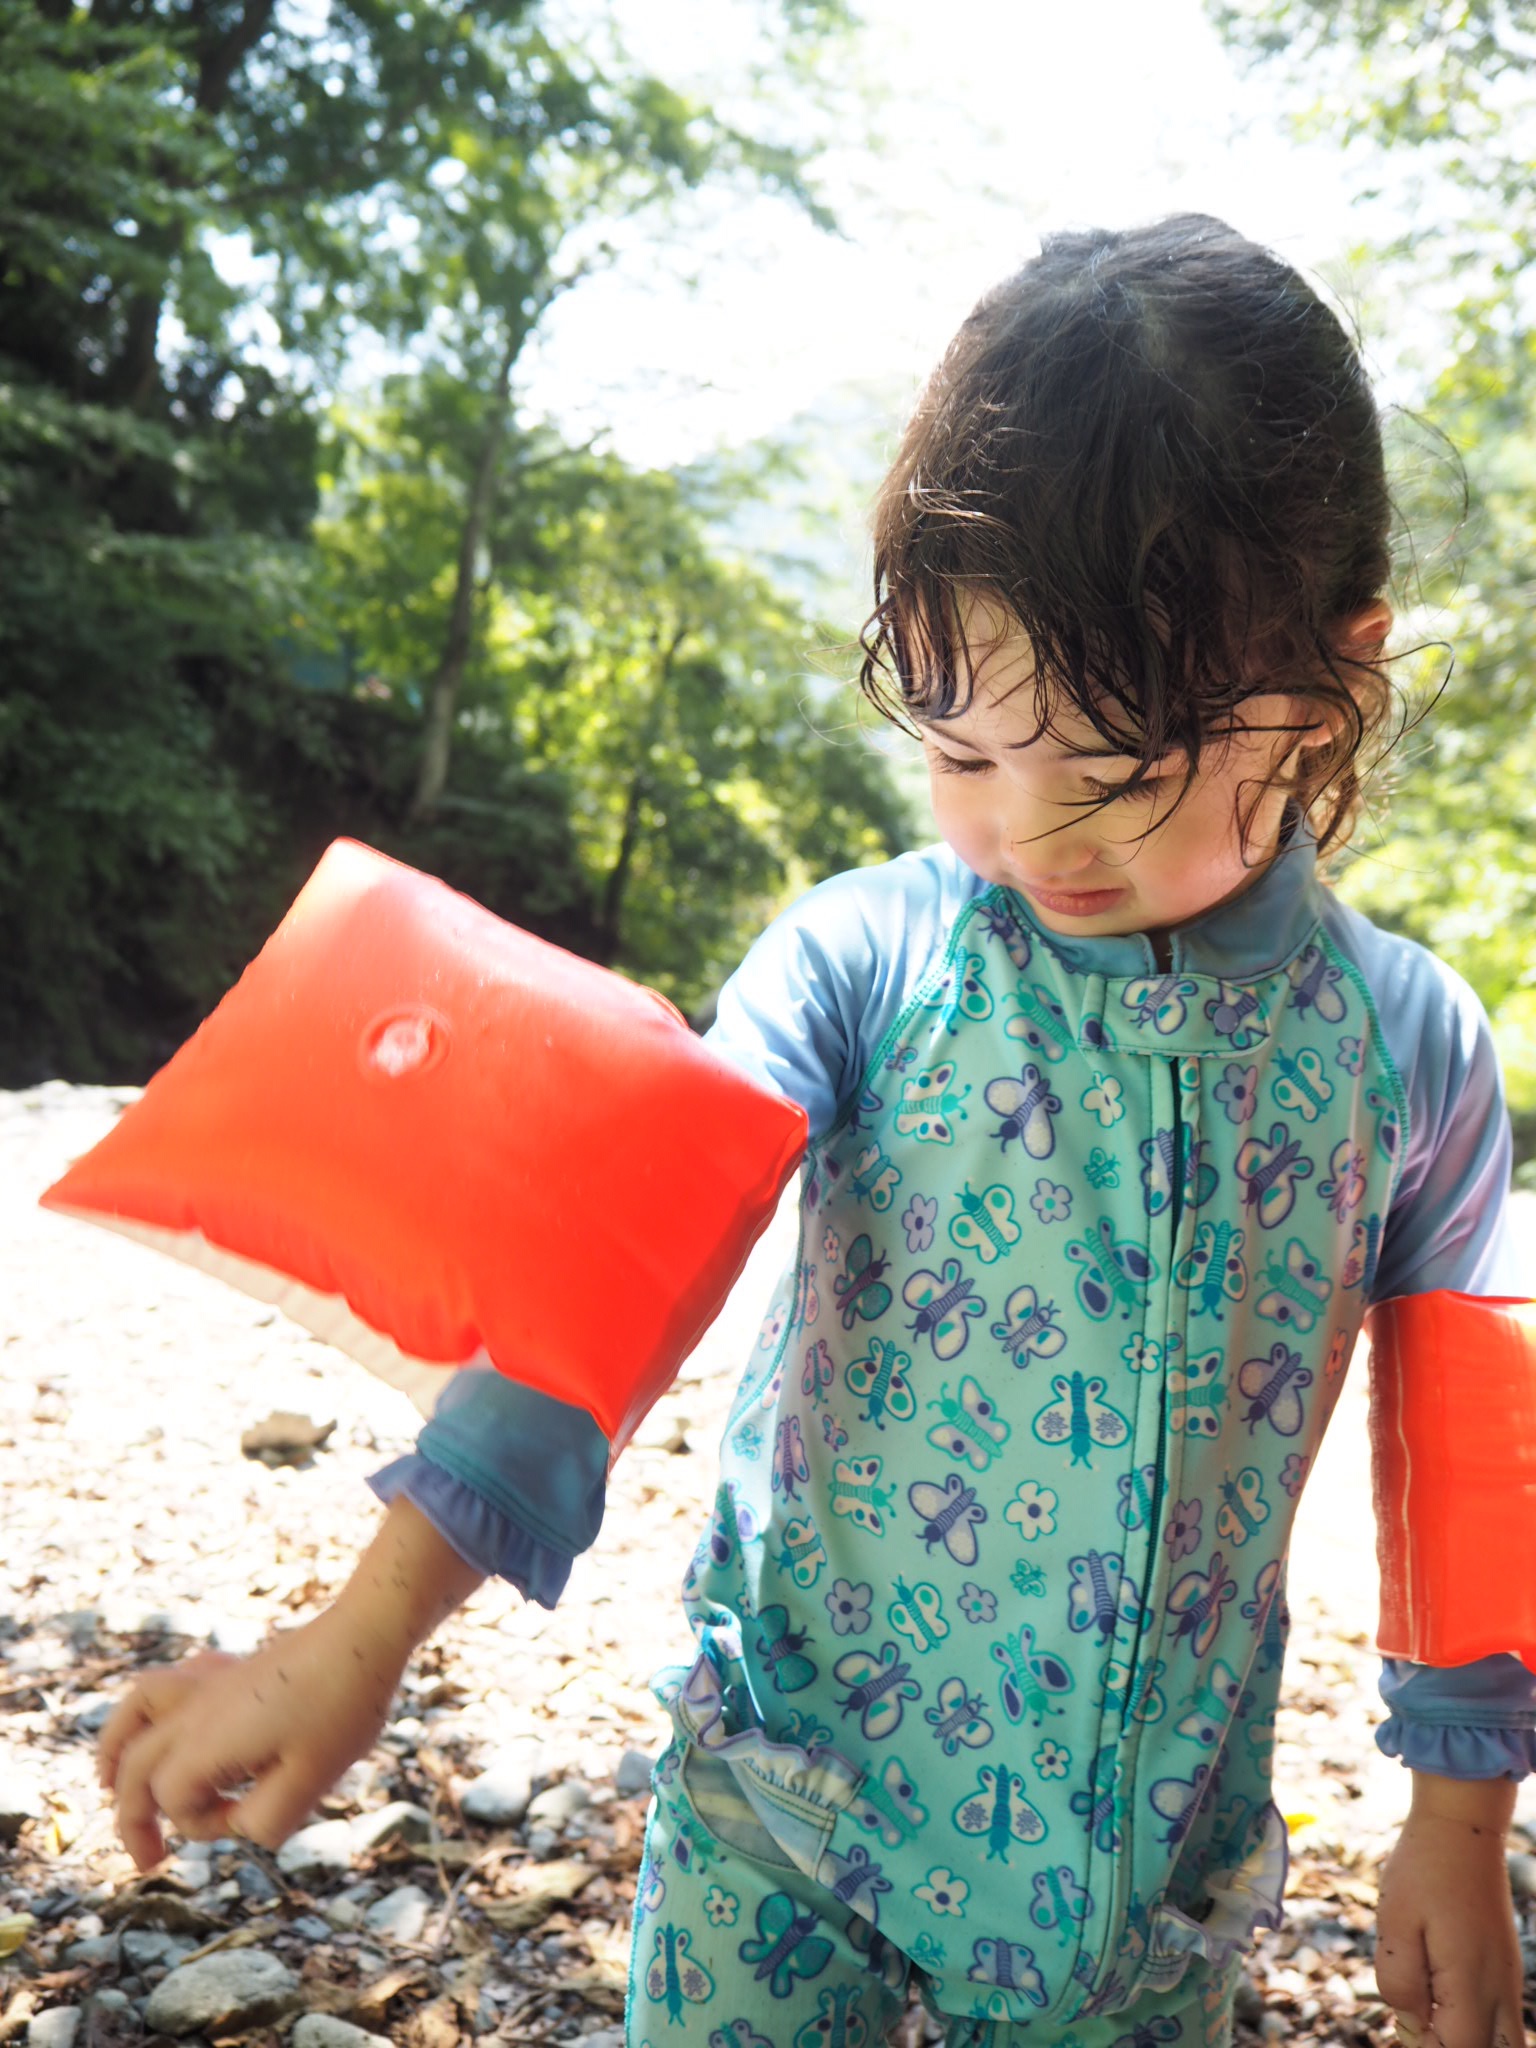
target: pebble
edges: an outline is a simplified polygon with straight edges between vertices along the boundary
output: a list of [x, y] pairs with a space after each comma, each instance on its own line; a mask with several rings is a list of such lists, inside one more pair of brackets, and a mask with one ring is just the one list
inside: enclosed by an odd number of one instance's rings
[[352, 1857], [360, 1857], [388, 1843], [397, 1841], [413, 1845], [424, 1844], [431, 1839], [432, 1825], [430, 1815], [420, 1806], [408, 1801], [395, 1801], [377, 1810], [361, 1814], [345, 1825], [348, 1829]]
[[217, 2026], [221, 2032], [240, 2031], [270, 2024], [290, 2011], [299, 1998], [299, 1979], [276, 1957], [258, 1948], [222, 1951], [184, 1964], [170, 1972], [152, 1992], [143, 2015], [149, 2030], [182, 2036], [201, 2026]]
[[63, 1960], [66, 1964], [91, 1966], [116, 1961], [119, 1957], [121, 1936], [116, 1932], [95, 1935], [67, 1944], [63, 1951]]
[[198, 1944], [158, 1930], [136, 1928], [125, 1930], [121, 1936], [122, 1953], [130, 1965], [140, 1972], [156, 1964], [175, 1964], [191, 1953]]
[[353, 1838], [351, 1824], [344, 1820], [334, 1819], [314, 1823], [295, 1834], [278, 1849], [276, 1859], [279, 1869], [287, 1876], [303, 1879], [350, 1869], [353, 1856]]
[[[250, 1861], [243, 1861], [237, 1867], [232, 1881], [235, 1887], [234, 1895], [255, 1903], [265, 1903], [280, 1896], [279, 1888], [260, 1865]], [[227, 1882], [219, 1887], [221, 1896], [233, 1896], [227, 1891]]]
[[628, 1748], [621, 1757], [615, 1773], [615, 1788], [620, 1797], [634, 1797], [648, 1794], [651, 1784], [652, 1758], [643, 1751]]
[[560, 1837], [554, 1830], [547, 1828], [535, 1828], [526, 1835], [526, 1846], [531, 1856], [537, 1860], [547, 1860], [555, 1855], [560, 1846]]
[[386, 2037], [373, 2034], [358, 2026], [327, 2014], [307, 2013], [297, 2021], [290, 2036], [291, 2048], [388, 2048]]
[[107, 2012], [121, 2012], [127, 2009], [131, 2002], [128, 1994], [119, 1987], [104, 1987], [92, 1993], [87, 2002], [87, 2011], [98, 2009]]
[[419, 1886], [407, 1884], [391, 1891], [367, 1909], [363, 1917], [365, 1926], [375, 1935], [382, 1934], [396, 1941], [412, 1944], [420, 1939], [431, 1901], [427, 1893]]
[[324, 1941], [329, 1939], [333, 1931], [332, 1925], [328, 1920], [312, 1914], [305, 1914], [291, 1922], [291, 1931], [310, 1941]]
[[552, 1785], [532, 1799], [526, 1808], [525, 1819], [530, 1828], [559, 1828], [569, 1825], [593, 1803], [591, 1789], [578, 1778], [567, 1778], [558, 1784]]
[[338, 1898], [329, 1902], [323, 1909], [325, 1917], [331, 1928], [341, 1932], [351, 1931], [361, 1926], [363, 1919], [363, 1908], [356, 1901], [345, 1898]]
[[461, 1795], [460, 1808], [465, 1819], [481, 1825], [515, 1825], [523, 1820], [532, 1796], [532, 1785], [538, 1762], [537, 1750], [524, 1749], [499, 1753]]
[[71, 2006], [58, 2006], [32, 2016], [28, 2023], [26, 2036], [27, 2048], [72, 2048], [83, 2016], [82, 2008]]

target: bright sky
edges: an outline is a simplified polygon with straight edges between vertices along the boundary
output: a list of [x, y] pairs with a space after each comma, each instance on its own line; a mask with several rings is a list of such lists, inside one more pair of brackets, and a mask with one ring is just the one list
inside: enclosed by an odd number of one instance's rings
[[[825, 165], [825, 187], [850, 235], [833, 241], [776, 202], [737, 203], [701, 232], [691, 252], [701, 283], [694, 293], [659, 277], [655, 249], [640, 249], [557, 305], [524, 369], [529, 410], [546, 412], [575, 433], [608, 426], [621, 453], [636, 463], [666, 465], [765, 433], [852, 379], [912, 388], [982, 288], [1032, 253], [1044, 228], [1125, 224], [1181, 209], [1215, 212], [1305, 270], [1339, 276], [1343, 251], [1366, 236], [1367, 223], [1350, 207], [1337, 149], [1292, 140], [1274, 109], [1275, 88], [1242, 81], [1196, 0], [940, 0], [862, 0], [866, 27], [854, 64], [870, 79], [884, 140], [878, 152], [844, 150]], [[751, 8], [744, 0], [613, 0], [629, 49], [662, 76], [715, 102], [741, 85]]]

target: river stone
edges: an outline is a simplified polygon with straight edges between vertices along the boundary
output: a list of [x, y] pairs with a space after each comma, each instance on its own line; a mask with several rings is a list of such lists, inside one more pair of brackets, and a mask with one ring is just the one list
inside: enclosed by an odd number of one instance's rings
[[34, 2015], [29, 2019], [26, 2036], [27, 2048], [72, 2048], [82, 2019], [82, 2008], [73, 2006], [59, 2006]]
[[303, 1878], [348, 1870], [351, 1865], [354, 1849], [351, 1825], [343, 1819], [319, 1821], [297, 1832], [278, 1850], [276, 1858], [279, 1868], [285, 1875]]
[[390, 1842], [398, 1841], [411, 1845], [427, 1843], [431, 1837], [431, 1819], [426, 1810], [409, 1801], [394, 1801], [375, 1811], [360, 1814], [349, 1823], [341, 1823], [348, 1828], [351, 1854], [359, 1857]]
[[621, 1757], [615, 1773], [615, 1788], [620, 1797], [634, 1797], [648, 1793], [651, 1786], [652, 1758], [644, 1752], [628, 1748]]
[[369, 2032], [360, 2027], [331, 2015], [308, 2012], [297, 2021], [290, 2037], [291, 2048], [390, 2048], [386, 2038]]
[[467, 1820], [484, 1825], [515, 1825], [522, 1820], [530, 1802], [538, 1761], [537, 1750], [522, 1749], [503, 1752], [492, 1758], [486, 1769], [465, 1791], [460, 1801], [461, 1812]]
[[364, 1916], [365, 1924], [371, 1932], [405, 1943], [416, 1942], [420, 1938], [430, 1903], [429, 1895], [419, 1886], [408, 1884], [391, 1891], [368, 1908]]
[[291, 2010], [299, 1997], [299, 1980], [278, 1958], [259, 1949], [225, 1950], [173, 1969], [152, 1992], [145, 2006], [144, 2021], [151, 2030], [180, 2036], [204, 2026], [216, 2026], [222, 2031], [239, 2031], [271, 2024]]
[[525, 1819], [530, 1828], [560, 1828], [566, 1826], [591, 1805], [591, 1791], [580, 1779], [568, 1778], [557, 1784], [549, 1787], [531, 1800], [526, 1810]]

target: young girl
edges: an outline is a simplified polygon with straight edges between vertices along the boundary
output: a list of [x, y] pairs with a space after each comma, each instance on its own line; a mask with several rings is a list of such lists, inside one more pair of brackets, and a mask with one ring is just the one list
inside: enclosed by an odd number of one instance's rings
[[[914, 1981], [952, 2044], [1222, 2042], [1250, 1929], [1278, 1922], [1287, 1850], [1268, 1782], [1285, 1631], [1284, 1558], [1297, 1500], [1370, 1302], [1430, 1288], [1519, 1293], [1503, 1229], [1510, 1137], [1485, 1019], [1469, 989], [1418, 947], [1377, 930], [1320, 886], [1318, 856], [1342, 843], [1358, 803], [1357, 761], [1384, 721], [1388, 502], [1374, 401], [1340, 324], [1292, 270], [1214, 220], [1184, 216], [1138, 232], [1062, 236], [975, 308], [922, 397], [878, 506], [865, 687], [921, 735], [942, 844], [819, 887], [768, 930], [724, 992], [711, 1042], [810, 1114], [799, 1245], [734, 1404], [715, 1511], [683, 1586], [696, 1655], [660, 1681], [677, 1733], [661, 1761], [636, 1910], [628, 2040], [747, 2048], [854, 2048], [883, 2038]], [[415, 1456], [379, 1475], [387, 1522], [333, 1610], [245, 1661], [209, 1656], [142, 1678], [100, 1741], [126, 1845], [145, 1868], [163, 1852], [158, 1814], [191, 1835], [281, 1840], [377, 1732], [409, 1650], [491, 1570], [550, 1605], [600, 1517], [604, 1447], [588, 1419], [487, 1372], [456, 1375]], [[1447, 2048], [1520, 2040], [1520, 1964], [1501, 1852], [1516, 1780], [1536, 1762], [1536, 1693], [1513, 1658], [1447, 1672], [1389, 1666], [1384, 1744], [1414, 1771], [1413, 1811], [1382, 1885], [1378, 1977], [1407, 2034], [1431, 2020]]]

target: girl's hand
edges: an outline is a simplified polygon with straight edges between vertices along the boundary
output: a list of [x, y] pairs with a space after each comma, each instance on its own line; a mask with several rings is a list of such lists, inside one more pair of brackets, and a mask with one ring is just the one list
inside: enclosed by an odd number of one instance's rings
[[409, 1648], [404, 1645], [397, 1663], [350, 1630], [335, 1607], [310, 1623], [277, 1638], [246, 1659], [206, 1650], [176, 1665], [147, 1670], [109, 1717], [97, 1741], [100, 1784], [115, 1793], [119, 1833], [139, 1870], [149, 1870], [166, 1852], [162, 1820], [187, 1840], [208, 1840], [237, 1833], [274, 1849], [301, 1824], [350, 1763], [370, 1749], [382, 1727]]
[[1399, 2038], [1410, 2048], [1523, 2048], [1522, 1961], [1505, 1862], [1505, 1832], [1513, 1805], [1514, 1785], [1507, 1780], [1466, 1783], [1416, 1773], [1413, 1808], [1383, 1872], [1378, 1912], [1377, 1979], [1382, 1998], [1397, 2012]]

